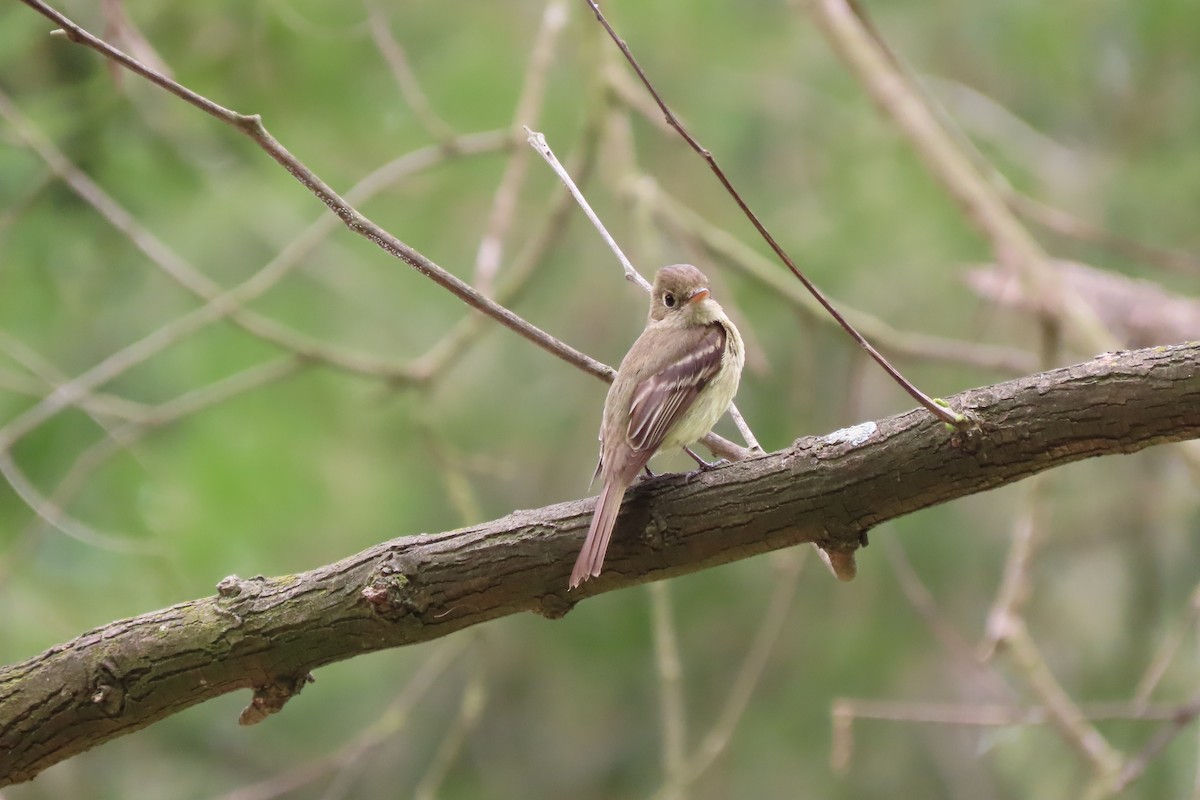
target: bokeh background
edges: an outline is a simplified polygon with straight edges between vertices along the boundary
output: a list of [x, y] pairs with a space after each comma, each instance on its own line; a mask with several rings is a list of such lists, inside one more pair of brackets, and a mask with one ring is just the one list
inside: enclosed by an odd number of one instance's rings
[[[1038, 703], [1004, 651], [983, 666], [972, 656], [997, 593], [1014, 528], [1032, 507], [1038, 534], [1024, 619], [1056, 678], [1087, 713], [1117, 709], [1099, 728], [1115, 746], [1135, 753], [1163, 723], [1133, 717], [1185, 702], [1198, 688], [1195, 590], [1200, 573], [1196, 483], [1175, 448], [1061, 468], [1033, 490], [1026, 483], [911, 515], [874, 531], [854, 583], [839, 584], [807, 550], [764, 557], [586, 601], [561, 621], [513, 617], [439, 641], [330, 665], [282, 714], [249, 729], [235, 725], [249, 694], [223, 697], [80, 756], [2, 794], [4, 798], [650, 797], [663, 790], [678, 740], [690, 756], [716, 726], [728, 742], [683, 797], [1077, 797], [1090, 769], [1049, 725], [938, 725], [912, 720], [950, 705], [978, 723], [984, 706], [1027, 709]], [[588, 494], [604, 385], [491, 323], [428, 380], [415, 385], [288, 359], [288, 352], [223, 321], [205, 326], [105, 385], [91, 412], [65, 411], [20, 440], [11, 455], [32, 484], [71, 515], [57, 527], [43, 524], [7, 483], [0, 484], [0, 663], [19, 661], [102, 623], [211, 593], [222, 576], [301, 572], [395, 536], [448, 529]], [[182, 83], [237, 111], [258, 114], [286, 147], [339, 191], [394, 159], [454, 137], [530, 124], [570, 163], [593, 160], [584, 191], [643, 272], [683, 259], [700, 264], [751, 344], [738, 404], [766, 449], [912, 405], [843, 335], [662, 218], [662, 192], [759, 257], [767, 251], [701, 161], [639, 110], [646, 102], [582, 3], [551, 4], [567, 15], [541, 72], [545, 98], [514, 118], [547, 7], [538, 2], [360, 4], [293, 0], [125, 5], [69, 1], [61, 7], [87, 28], [162, 59]], [[230, 288], [258, 272], [327, 212], [246, 137], [60, 37], [30, 9], [8, 2], [0, 19], [0, 425], [59, 385], [201, 304], [53, 172], [30, 138], [58, 148], [149, 233], [212, 282]], [[604, 7], [670, 102], [808, 274], [841, 303], [908, 331], [1007, 348], [1034, 372], [1045, 344], [1037, 322], [972, 295], [962, 279], [969, 266], [993, 260], [988, 247], [831, 50], [801, 5], [779, 2], [616, 2]], [[1186, 0], [955, 3], [870, 3], [879, 30], [967, 139], [1021, 192], [1118, 236], [1184, 252], [1200, 252], [1200, 5]], [[302, 250], [291, 272], [248, 307], [312, 337], [398, 365], [420, 357], [462, 323], [467, 309], [413, 270], [339, 227]], [[645, 303], [576, 208], [548, 224], [562, 190], [542, 162], [524, 155], [494, 285], [520, 280], [512, 308], [565, 341], [615, 365], [641, 327]], [[513, 150], [498, 133], [486, 152], [446, 157], [391, 184], [359, 209], [447, 269], [470, 281]], [[1198, 270], [1166, 267], [1030, 225], [1051, 253], [1195, 294]], [[1171, 741], [1124, 797], [1195, 797], [1199, 747], [1194, 726]], [[1022, 370], [901, 356], [897, 365], [934, 396], [1014, 377]], [[856, 719], [849, 756], [834, 768], [832, 709], [840, 699], [886, 703], [902, 720]], [[154, 426], [144, 412], [181, 397], [214, 400], [228, 378], [256, 382]], [[397, 80], [388, 40], [400, 48], [430, 107], [419, 114]], [[556, 238], [520, 278], [521, 255], [549, 228]], [[1061, 365], [1093, 354], [1068, 340], [1048, 356]], [[682, 675], [664, 683], [658, 657], [676, 647]], [[1165, 671], [1136, 704], [1160, 653]]]

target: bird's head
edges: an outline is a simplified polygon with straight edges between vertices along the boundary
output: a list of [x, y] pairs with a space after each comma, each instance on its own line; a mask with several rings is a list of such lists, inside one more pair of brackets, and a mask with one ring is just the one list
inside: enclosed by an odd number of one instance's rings
[[697, 268], [688, 264], [677, 264], [661, 268], [656, 274], [652, 289], [649, 316], [650, 320], [656, 322], [678, 320], [678, 324], [706, 324], [715, 320], [721, 312], [715, 301], [711, 299], [706, 276]]

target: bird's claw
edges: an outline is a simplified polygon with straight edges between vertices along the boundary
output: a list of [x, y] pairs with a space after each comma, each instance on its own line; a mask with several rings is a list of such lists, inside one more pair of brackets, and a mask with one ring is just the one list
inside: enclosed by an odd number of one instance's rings
[[697, 454], [689, 447], [682, 448], [696, 461], [698, 468], [695, 472], [701, 473], [711, 471], [729, 463], [726, 459], [721, 458], [712, 462], [708, 462]]

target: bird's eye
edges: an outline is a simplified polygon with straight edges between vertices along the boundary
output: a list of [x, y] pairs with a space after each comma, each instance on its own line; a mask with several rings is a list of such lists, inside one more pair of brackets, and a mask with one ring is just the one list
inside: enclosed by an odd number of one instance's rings
[[662, 299], [664, 304], [667, 308], [671, 308], [675, 307], [676, 303], [676, 299], [673, 293], [668, 291], [663, 293]]

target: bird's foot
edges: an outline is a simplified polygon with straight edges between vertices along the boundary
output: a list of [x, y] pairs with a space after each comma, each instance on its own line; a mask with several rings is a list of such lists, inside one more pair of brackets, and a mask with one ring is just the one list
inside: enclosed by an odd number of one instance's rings
[[697, 454], [689, 447], [685, 446], [683, 449], [697, 462], [698, 468], [695, 472], [704, 473], [718, 468], [729, 463], [726, 459], [721, 459], [711, 462], [705, 460]]

